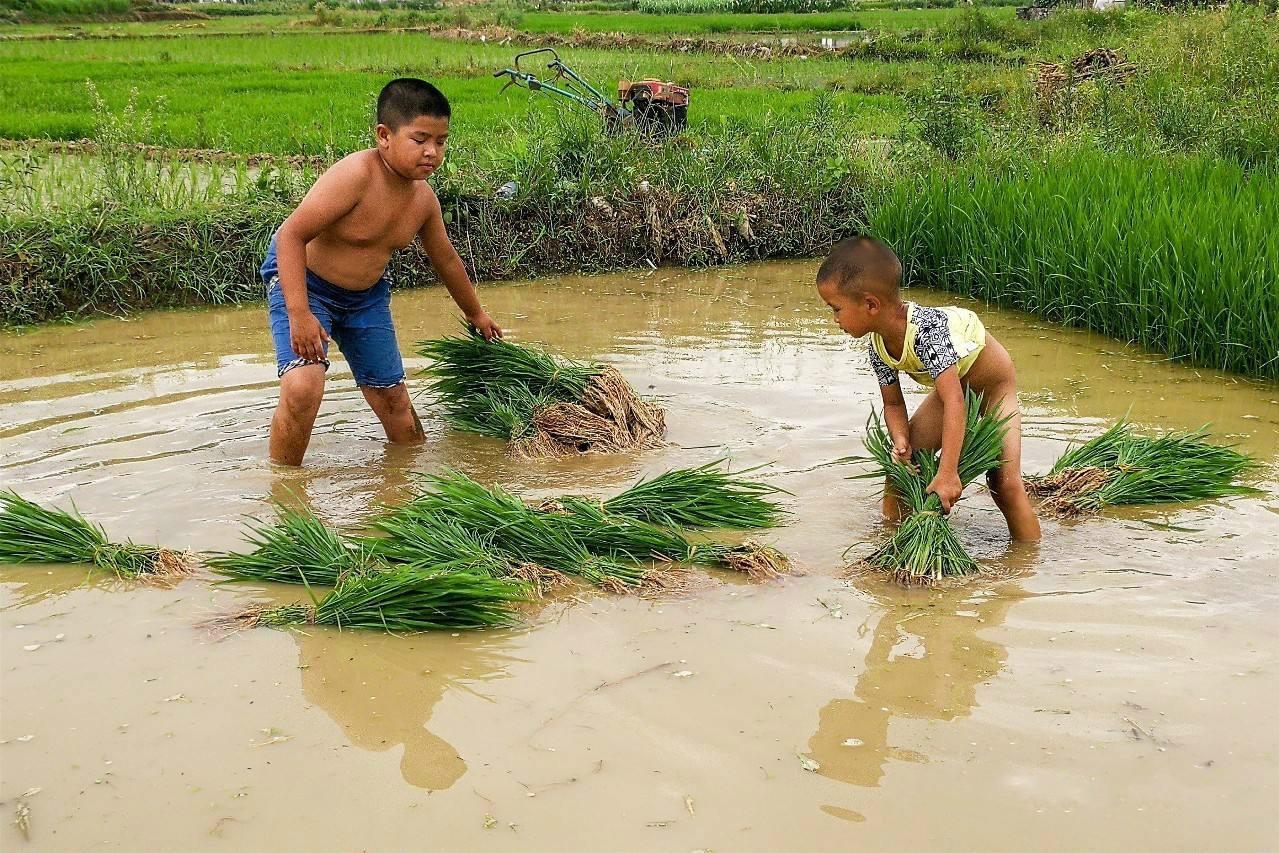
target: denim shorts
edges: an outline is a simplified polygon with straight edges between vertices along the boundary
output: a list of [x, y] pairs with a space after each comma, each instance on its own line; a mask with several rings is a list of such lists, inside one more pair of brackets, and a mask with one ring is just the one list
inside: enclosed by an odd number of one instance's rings
[[[405, 371], [390, 313], [391, 281], [384, 275], [368, 290], [354, 291], [330, 283], [307, 269], [306, 274], [307, 295], [310, 309], [349, 363], [358, 387], [391, 388], [405, 381]], [[281, 377], [293, 368], [309, 364], [322, 364], [327, 372], [329, 360], [315, 361], [300, 357], [292, 348], [289, 321], [275, 260], [274, 240], [260, 271], [267, 285], [269, 321], [277, 360], [277, 375]]]

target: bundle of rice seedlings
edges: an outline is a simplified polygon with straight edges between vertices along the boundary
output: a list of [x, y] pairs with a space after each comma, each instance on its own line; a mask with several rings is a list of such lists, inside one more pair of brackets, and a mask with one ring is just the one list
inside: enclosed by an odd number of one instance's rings
[[738, 545], [697, 545], [690, 556], [692, 562], [704, 562], [744, 574], [754, 581], [774, 580], [792, 572], [791, 560], [777, 549], [751, 538]]
[[[931, 583], [946, 577], [967, 575], [980, 571], [980, 566], [966, 553], [942, 512], [940, 498], [925, 491], [939, 469], [940, 451], [917, 449], [913, 455], [914, 468], [895, 460], [892, 454], [892, 441], [878, 413], [873, 411], [867, 423], [866, 447], [882, 472], [868, 476], [886, 476], [893, 489], [910, 512], [887, 541], [862, 561], [864, 565], [890, 573], [903, 583]], [[968, 392], [966, 396], [966, 430], [958, 467], [959, 478], [964, 487], [999, 464], [1009, 418], [981, 414], [982, 396]]]
[[374, 520], [373, 527], [384, 535], [363, 540], [369, 551], [389, 563], [412, 566], [420, 569], [435, 570], [444, 565], [456, 570], [475, 572], [494, 578], [510, 578], [527, 582], [539, 597], [565, 580], [564, 574], [525, 560], [515, 561], [499, 552], [494, 546], [492, 537], [464, 527], [457, 520], [426, 512], [393, 513]]
[[629, 517], [672, 528], [702, 529], [715, 528], [743, 530], [774, 527], [785, 518], [786, 512], [768, 497], [788, 493], [776, 486], [731, 475], [722, 469], [723, 460], [719, 460], [697, 468], [672, 470], [650, 480], [642, 480], [624, 492], [604, 502], [603, 509], [612, 515]]
[[1134, 434], [1128, 422], [1122, 420], [1097, 437], [1064, 453], [1046, 476], [1026, 478], [1027, 491], [1044, 499], [1043, 510], [1063, 518], [1095, 513], [1108, 506], [1182, 502], [1256, 492], [1237, 482], [1238, 478], [1255, 465], [1253, 459], [1231, 448], [1208, 443], [1206, 428], [1152, 438]]
[[427, 477], [428, 488], [374, 525], [383, 531], [404, 530], [416, 524], [429, 525], [436, 519], [452, 521], [465, 530], [482, 531], [486, 547], [517, 564], [528, 563], [578, 577], [610, 589], [639, 589], [667, 583], [658, 570], [622, 562], [607, 554], [592, 553], [577, 536], [573, 525], [562, 521], [557, 514], [537, 511], [500, 487], [486, 488], [460, 472], [448, 471]]
[[431, 387], [450, 423], [458, 429], [510, 440], [512, 453], [519, 457], [561, 456], [589, 452], [613, 452], [659, 445], [665, 433], [664, 415], [660, 407], [641, 399], [615, 368], [554, 356], [540, 349], [500, 340], [488, 342], [472, 328], [466, 337], [448, 337], [420, 342], [417, 352], [433, 362], [423, 372], [432, 378]]
[[789, 560], [777, 550], [752, 540], [736, 545], [694, 543], [678, 532], [637, 519], [608, 514], [605, 510], [606, 506], [579, 498], [565, 497], [556, 502], [558, 518], [589, 551], [619, 559], [639, 561], [647, 560], [716, 566], [744, 573], [756, 580], [773, 579], [791, 571]]
[[273, 523], [252, 525], [246, 539], [255, 548], [247, 553], [225, 552], [209, 558], [206, 563], [215, 570], [234, 578], [264, 582], [303, 583], [313, 585], [336, 586], [349, 576], [369, 573], [377, 570], [373, 556], [362, 544], [350, 540], [331, 530], [310, 510], [292, 508], [277, 504], [277, 518]]
[[122, 544], [110, 542], [102, 528], [84, 519], [73, 507], [71, 511], [45, 508], [21, 497], [13, 491], [0, 492], [0, 563], [83, 563], [110, 571], [122, 577], [141, 578], [169, 578], [190, 574], [194, 567], [190, 554], [153, 546], [139, 545], [129, 540]]
[[341, 628], [381, 630], [395, 633], [437, 630], [478, 629], [511, 625], [515, 620], [512, 606], [525, 598], [526, 590], [522, 584], [508, 580], [491, 578], [467, 571], [422, 571], [406, 565], [380, 572], [347, 577], [341, 585], [311, 605], [301, 604], [272, 607], [257, 605], [220, 621], [224, 624], [247, 626], [323, 625]]

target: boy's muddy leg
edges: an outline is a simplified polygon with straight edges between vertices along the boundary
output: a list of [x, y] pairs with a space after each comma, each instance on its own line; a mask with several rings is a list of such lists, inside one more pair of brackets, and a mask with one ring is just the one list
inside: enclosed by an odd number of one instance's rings
[[324, 393], [325, 367], [321, 364], [307, 364], [290, 369], [280, 379], [280, 399], [272, 419], [270, 434], [269, 453], [271, 459], [282, 464], [297, 466], [301, 464], [308, 446], [316, 416]]
[[395, 444], [416, 444], [425, 440], [425, 434], [419, 418], [414, 409], [405, 384], [402, 382], [389, 388], [360, 387], [366, 400], [383, 425], [388, 441]]
[[1012, 414], [1005, 439], [1001, 467], [987, 474], [987, 480], [992, 498], [1004, 516], [1008, 524], [1012, 541], [1033, 542], [1040, 540], [1041, 532], [1039, 520], [1026, 492], [1021, 467], [1021, 420], [1015, 386], [1010, 386], [987, 394], [986, 398], [991, 400], [998, 399], [997, 409], [1001, 416]]

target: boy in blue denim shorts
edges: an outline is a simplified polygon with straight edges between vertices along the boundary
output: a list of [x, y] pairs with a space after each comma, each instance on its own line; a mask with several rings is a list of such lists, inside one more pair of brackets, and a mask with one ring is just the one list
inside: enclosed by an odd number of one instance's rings
[[358, 386], [393, 443], [418, 443], [425, 436], [404, 384], [405, 373], [390, 313], [390, 285], [385, 272], [393, 252], [419, 238], [436, 273], [468, 321], [488, 339], [500, 338], [503, 332], [481, 306], [474, 287], [445, 230], [440, 204], [427, 179], [441, 166], [448, 137], [451, 111], [447, 99], [432, 84], [408, 77], [389, 82], [378, 96], [376, 147], [348, 155], [322, 175], [273, 238], [261, 271], [267, 287], [270, 322], [281, 383], [279, 403], [272, 418], [269, 453], [274, 462], [301, 465], [323, 395], [329, 341], [336, 342], [350, 365]]

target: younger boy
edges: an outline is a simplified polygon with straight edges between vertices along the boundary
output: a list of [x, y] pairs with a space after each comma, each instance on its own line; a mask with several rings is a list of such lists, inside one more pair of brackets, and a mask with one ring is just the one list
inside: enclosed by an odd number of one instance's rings
[[[837, 243], [819, 269], [817, 279], [818, 292], [833, 311], [840, 329], [857, 338], [870, 334], [869, 355], [882, 392], [885, 419], [896, 459], [909, 464], [913, 448], [941, 449], [939, 471], [926, 490], [938, 496], [947, 514], [962, 495], [958, 466], [966, 424], [965, 387], [983, 394], [983, 408], [1010, 417], [1001, 466], [987, 475], [991, 494], [1007, 522], [1012, 540], [1033, 541], [1040, 539], [1040, 525], [1024, 487], [1020, 465], [1021, 435], [1014, 365], [1006, 349], [988, 333], [974, 312], [957, 307], [933, 308], [901, 301], [899, 289], [903, 266], [890, 248], [872, 237], [858, 237]], [[899, 370], [933, 389], [909, 419], [898, 379]], [[896, 521], [901, 512], [897, 497], [886, 489], [883, 504], [885, 516]]]
[[382, 89], [377, 102], [376, 147], [348, 155], [323, 174], [276, 233], [260, 270], [268, 289], [269, 315], [281, 384], [279, 402], [272, 419], [269, 451], [271, 459], [288, 465], [301, 465], [324, 391], [329, 338], [339, 345], [365, 398], [393, 443], [419, 443], [425, 436], [404, 384], [405, 373], [390, 313], [390, 284], [385, 271], [393, 252], [406, 247], [418, 236], [434, 269], [467, 320], [491, 341], [503, 332], [483, 309], [461, 260], [447, 236], [438, 199], [426, 180], [441, 166], [448, 138], [451, 112], [447, 99], [431, 83], [404, 77], [390, 82]]

